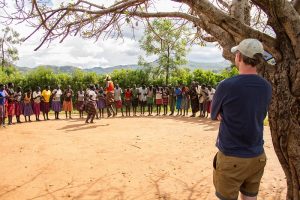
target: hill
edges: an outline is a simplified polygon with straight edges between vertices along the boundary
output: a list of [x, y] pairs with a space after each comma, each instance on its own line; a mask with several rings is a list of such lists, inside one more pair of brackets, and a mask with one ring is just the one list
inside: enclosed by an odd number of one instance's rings
[[[91, 68], [87, 67], [81, 68], [73, 66], [65, 66], [45, 65], [40, 65], [51, 69], [56, 73], [59, 72], [70, 73], [74, 72], [76, 70], [82, 70], [88, 72], [94, 72], [98, 74], [107, 74], [112, 72], [115, 70], [125, 69], [125, 70], [129, 69], [133, 69], [133, 70], [142, 68], [141, 66], [134, 64], [130, 65], [120, 65], [112, 67], [105, 68], [99, 67], [95, 67]], [[231, 64], [230, 62], [225, 60], [226, 61], [221, 62], [211, 63], [200, 63], [192, 61], [189, 61], [187, 65], [183, 66], [188, 68], [192, 71], [199, 68], [202, 69], [206, 70], [219, 71], [226, 68], [230, 66]], [[36, 68], [22, 67], [16, 67], [22, 72], [27, 72], [32, 70]]]

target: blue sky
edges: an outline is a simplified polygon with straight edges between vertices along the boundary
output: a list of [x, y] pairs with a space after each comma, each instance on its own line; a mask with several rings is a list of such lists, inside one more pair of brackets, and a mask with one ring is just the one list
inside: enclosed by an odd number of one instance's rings
[[[49, 46], [45, 45], [36, 52], [34, 50], [38, 45], [41, 37], [41, 33], [38, 33], [25, 42], [19, 47], [18, 46], [20, 59], [15, 63], [19, 66], [28, 67], [34, 67], [40, 65], [59, 65], [57, 66], [69, 65], [83, 67], [109, 67], [118, 65], [133, 64], [137, 64], [139, 56], [144, 54], [139, 47], [138, 41], [143, 34], [143, 28], [142, 26], [138, 28], [134, 39], [130, 31], [131, 30], [124, 29], [125, 35], [123, 39], [110, 38], [105, 40], [100, 39], [96, 42], [92, 40], [87, 40], [77, 37], [68, 37], [62, 44], [57, 41], [52, 42]], [[214, 44], [208, 44], [204, 47], [194, 45], [188, 55], [188, 59], [197, 62], [220, 62], [224, 61], [221, 50]], [[167, 0], [157, 1], [159, 5], [159, 11], [173, 11], [178, 9], [178, 3], [173, 3]], [[23, 24], [21, 25], [17, 25], [13, 27], [16, 30], [25, 38], [32, 30], [32, 29]], [[62, 2], [62, 0], [39, 0], [40, 3], [44, 3], [51, 6], [55, 6]], [[149, 57], [148, 60], [150, 61], [155, 59], [155, 57]], [[109, 1], [103, 0], [104, 3]]]

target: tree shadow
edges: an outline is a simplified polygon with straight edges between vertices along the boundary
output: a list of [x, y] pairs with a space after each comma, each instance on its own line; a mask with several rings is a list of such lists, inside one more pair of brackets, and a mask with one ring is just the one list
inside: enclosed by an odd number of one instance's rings
[[275, 181], [271, 183], [273, 184], [268, 184], [267, 188], [261, 185], [260, 187], [259, 196], [261, 199], [265, 199], [280, 200], [285, 199], [286, 195], [286, 188], [279, 183], [281, 182], [277, 182]]
[[[86, 199], [113, 200], [136, 200], [140, 199], [167, 200], [195, 200], [199, 199], [204, 200], [211, 200], [212, 194], [214, 191], [213, 187], [209, 184], [207, 180], [211, 179], [211, 173], [194, 182], [187, 182], [177, 177], [170, 176], [168, 172], [162, 173], [148, 173], [152, 175], [146, 176], [148, 180], [143, 183], [144, 189], [138, 192], [134, 190], [134, 194], [130, 194], [128, 185], [118, 186], [111, 185], [115, 175], [117, 175], [121, 172], [107, 174], [95, 179], [89, 179], [82, 183], [76, 184], [72, 177], [72, 180], [60, 187], [55, 188], [51, 188], [44, 182], [44, 192], [26, 199], [28, 200], [41, 199], [48, 199], [49, 197], [52, 199], [65, 199], [82, 200]], [[266, 188], [261, 187], [261, 191], [259, 194], [259, 198], [264, 199], [281, 200], [283, 196], [284, 188], [280, 188], [280, 185], [271, 184]], [[13, 192], [34, 181], [44, 172], [41, 171], [20, 185], [15, 187], [0, 194], [0, 198], [2, 198], [9, 193]]]
[[192, 117], [184, 116], [165, 116], [159, 115], [161, 116], [126, 116], [123, 117], [119, 116], [115, 117], [105, 118], [105, 120], [112, 120], [117, 119], [121, 120], [130, 119], [147, 119], [152, 120], [150, 119], [158, 120], [162, 120], [167, 119], [182, 122], [189, 124], [194, 124], [204, 126], [203, 131], [215, 131], [219, 130], [219, 123], [221, 122], [212, 120], [209, 118]]
[[[167, 200], [175, 200], [184, 199], [188, 200], [203, 199], [203, 200], [208, 199], [208, 195], [210, 194], [210, 189], [205, 183], [206, 179], [210, 177], [205, 177], [195, 183], [189, 184], [182, 180], [178, 178], [169, 176], [166, 172], [165, 174], [153, 175], [149, 177], [149, 181], [144, 184], [148, 184], [147, 191], [143, 192], [139, 192], [138, 194], [134, 195], [127, 194], [125, 190], [127, 186], [120, 187], [110, 186], [109, 180], [108, 178], [114, 175], [106, 175], [96, 179], [92, 181], [85, 183], [74, 185], [74, 180], [67, 184], [61, 187], [52, 190], [47, 186], [45, 186], [45, 192], [39, 195], [27, 199], [29, 200], [40, 199], [46, 198], [48, 196], [54, 199], [66, 198], [70, 198], [74, 200], [89, 199], [110, 200], [108, 199], [116, 200], [129, 200], [144, 199]], [[177, 184], [180, 188], [174, 193], [170, 191], [168, 193], [166, 185], [171, 184]], [[75, 187], [77, 191], [81, 191], [76, 195], [72, 196], [68, 190], [74, 189]], [[57, 196], [59, 192], [64, 194], [66, 196], [61, 196], [58, 198]], [[179, 198], [184, 194], [184, 198]], [[179, 197], [176, 195], [180, 194]]]
[[103, 126], [109, 126], [109, 124], [99, 124], [93, 123], [95, 124], [88, 124], [85, 123], [81, 124], [77, 124], [67, 125], [61, 128], [55, 130], [65, 130], [67, 132], [75, 132], [85, 130], [93, 129]]
[[31, 177], [26, 181], [12, 188], [1, 193], [0, 194], [0, 199], [4, 196], [10, 193], [20, 189], [25, 186], [35, 181], [40, 175], [44, 173], [44, 172], [47, 168], [49, 166], [47, 166], [45, 167], [40, 170], [38, 170], [39, 172], [33, 176]]

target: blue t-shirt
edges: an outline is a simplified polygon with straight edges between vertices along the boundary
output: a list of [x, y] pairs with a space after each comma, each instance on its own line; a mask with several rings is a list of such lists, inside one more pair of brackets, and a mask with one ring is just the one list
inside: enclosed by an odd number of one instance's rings
[[256, 157], [264, 152], [263, 145], [264, 144], [263, 137], [263, 122], [266, 116], [268, 107], [271, 100], [272, 90], [271, 85], [263, 78], [257, 75], [239, 75], [222, 81], [217, 88], [213, 99], [211, 117], [215, 121], [219, 112], [222, 118], [219, 129], [219, 132], [216, 145], [220, 151], [226, 155], [247, 158]]
[[1, 91], [0, 89], [0, 105], [4, 105], [5, 103], [5, 98], [4, 100], [5, 94], [3, 90]]

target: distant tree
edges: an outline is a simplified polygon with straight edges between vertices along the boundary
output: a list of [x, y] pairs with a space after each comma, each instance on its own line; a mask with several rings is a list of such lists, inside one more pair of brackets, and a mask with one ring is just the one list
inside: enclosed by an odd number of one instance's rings
[[0, 47], [1, 55], [0, 55], [2, 70], [3, 72], [5, 66], [8, 66], [13, 63], [12, 62], [17, 60], [19, 59], [18, 55], [18, 51], [15, 45], [20, 44], [21, 44], [22, 40], [20, 37], [19, 33], [15, 31], [9, 27], [5, 27], [7, 28], [2, 29], [2, 33], [0, 37]]
[[[145, 51], [147, 55], [158, 55], [158, 67], [155, 68], [155, 64], [154, 67], [155, 75], [165, 75], [165, 83], [168, 84], [171, 72], [179, 67], [179, 66], [187, 63], [186, 56], [188, 49], [187, 50], [188, 38], [188, 28], [184, 25], [179, 26], [174, 24], [170, 19], [155, 19], [151, 24], [149, 21], [144, 35], [140, 41], [140, 47]], [[147, 67], [151, 67], [152, 66], [145, 62], [143, 58], [140, 58], [139, 64], [143, 65]]]

